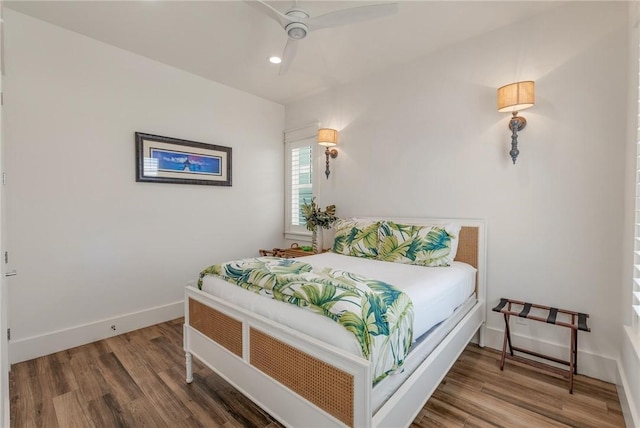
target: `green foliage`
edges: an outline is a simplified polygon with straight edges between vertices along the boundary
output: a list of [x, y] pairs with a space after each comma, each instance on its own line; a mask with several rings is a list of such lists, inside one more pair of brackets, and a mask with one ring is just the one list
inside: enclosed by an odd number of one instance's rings
[[405, 256], [411, 244], [411, 241], [404, 241], [400, 244], [395, 234], [390, 236], [385, 236], [380, 244], [379, 253], [379, 259], [385, 261], [394, 261], [400, 258]]
[[451, 251], [452, 243], [452, 237], [444, 228], [407, 225], [403, 225], [385, 221], [380, 228], [380, 239], [378, 259], [386, 261], [405, 263], [428, 266], [448, 266], [447, 257]]
[[343, 224], [338, 226], [335, 233], [333, 251], [339, 254], [344, 254], [352, 256], [369, 258], [378, 256], [378, 227], [379, 223], [375, 223], [362, 227], [353, 226], [349, 227], [343, 227], [344, 220]]
[[364, 358], [369, 359], [371, 352], [371, 338], [368, 333], [365, 321], [360, 314], [344, 311], [339, 318], [339, 323], [354, 335], [360, 344], [363, 355]]
[[451, 239], [449, 235], [446, 231], [442, 229], [433, 230], [428, 233], [425, 239], [423, 247], [423, 251], [436, 251], [441, 249], [450, 247], [450, 243]]
[[335, 205], [328, 205], [323, 212], [317, 205], [315, 201], [315, 197], [314, 196], [308, 204], [305, 198], [304, 203], [301, 208], [302, 215], [306, 222], [306, 228], [310, 231], [314, 231], [318, 227], [325, 229], [329, 229], [333, 223], [337, 220], [335, 213], [336, 208]]

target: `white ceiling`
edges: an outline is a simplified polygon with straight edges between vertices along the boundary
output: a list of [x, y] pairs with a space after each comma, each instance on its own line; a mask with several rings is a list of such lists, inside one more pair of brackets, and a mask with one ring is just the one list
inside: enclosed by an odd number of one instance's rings
[[[273, 101], [284, 104], [391, 67], [396, 67], [428, 54], [445, 46], [520, 21], [563, 4], [555, 1], [400, 1], [397, 15], [340, 27], [315, 31], [299, 42], [297, 56], [286, 74], [279, 76], [279, 66], [267, 62], [268, 56], [281, 54], [287, 39], [286, 33], [279, 24], [245, 1], [148, 1], [4, 1], [6, 7], [115, 46]], [[344, 8], [379, 3], [368, 1], [300, 1], [297, 6], [313, 16]], [[292, 6], [292, 1], [270, 1], [271, 5], [283, 12]]]

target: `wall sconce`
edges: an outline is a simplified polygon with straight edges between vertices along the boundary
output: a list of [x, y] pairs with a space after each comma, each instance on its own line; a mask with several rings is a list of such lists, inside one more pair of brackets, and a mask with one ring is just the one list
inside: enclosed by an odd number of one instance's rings
[[335, 159], [338, 155], [337, 149], [329, 149], [329, 147], [337, 146], [338, 140], [338, 131], [334, 129], [326, 128], [320, 128], [318, 131], [318, 144], [324, 146], [325, 146], [326, 166], [325, 174], [328, 180], [330, 174], [329, 163], [329, 159], [330, 157]]
[[509, 128], [512, 131], [511, 142], [512, 147], [509, 153], [514, 165], [519, 152], [517, 145], [517, 132], [522, 130], [526, 125], [526, 119], [518, 115], [518, 111], [534, 106], [535, 100], [535, 90], [533, 81], [523, 81], [506, 85], [498, 88], [497, 93], [498, 112], [512, 112], [512, 117], [509, 123]]

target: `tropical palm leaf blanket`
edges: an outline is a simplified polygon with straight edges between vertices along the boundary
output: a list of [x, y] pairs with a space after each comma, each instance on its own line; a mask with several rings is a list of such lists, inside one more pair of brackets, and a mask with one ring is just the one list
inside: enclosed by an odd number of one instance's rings
[[315, 268], [308, 264], [294, 259], [284, 259], [273, 257], [257, 257], [238, 260], [211, 266], [200, 273], [198, 288], [202, 289], [202, 278], [206, 275], [214, 275], [241, 287], [267, 297], [308, 309], [328, 317], [337, 322], [353, 333], [359, 344], [362, 351], [362, 355], [372, 363], [373, 383], [377, 382], [402, 366], [413, 339], [413, 305], [409, 297], [399, 289], [385, 282], [369, 279], [353, 273], [327, 268]]

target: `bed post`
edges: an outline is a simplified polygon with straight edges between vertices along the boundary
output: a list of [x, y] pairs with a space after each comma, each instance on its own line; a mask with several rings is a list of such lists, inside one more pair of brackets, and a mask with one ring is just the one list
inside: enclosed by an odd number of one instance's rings
[[190, 312], [189, 307], [189, 300], [188, 296], [189, 288], [193, 286], [194, 281], [188, 281], [187, 286], [185, 289], [185, 297], [184, 301], [185, 309], [185, 320], [183, 326], [183, 348], [185, 352], [186, 378], [186, 383], [190, 384], [193, 380], [192, 358], [191, 349], [189, 325]]
[[483, 222], [481, 227], [478, 230], [479, 234], [478, 239], [478, 252], [479, 256], [477, 268], [481, 269], [481, 273], [476, 280], [479, 292], [477, 298], [482, 301], [482, 306], [481, 310], [483, 311], [482, 318], [483, 320], [479, 328], [479, 341], [478, 345], [482, 348], [485, 348], [487, 309], [486, 307], [487, 291], [487, 238], [486, 240], [487, 227], [486, 222]]
[[190, 384], [193, 380], [192, 359], [192, 355], [190, 352], [186, 352], [186, 382]]

